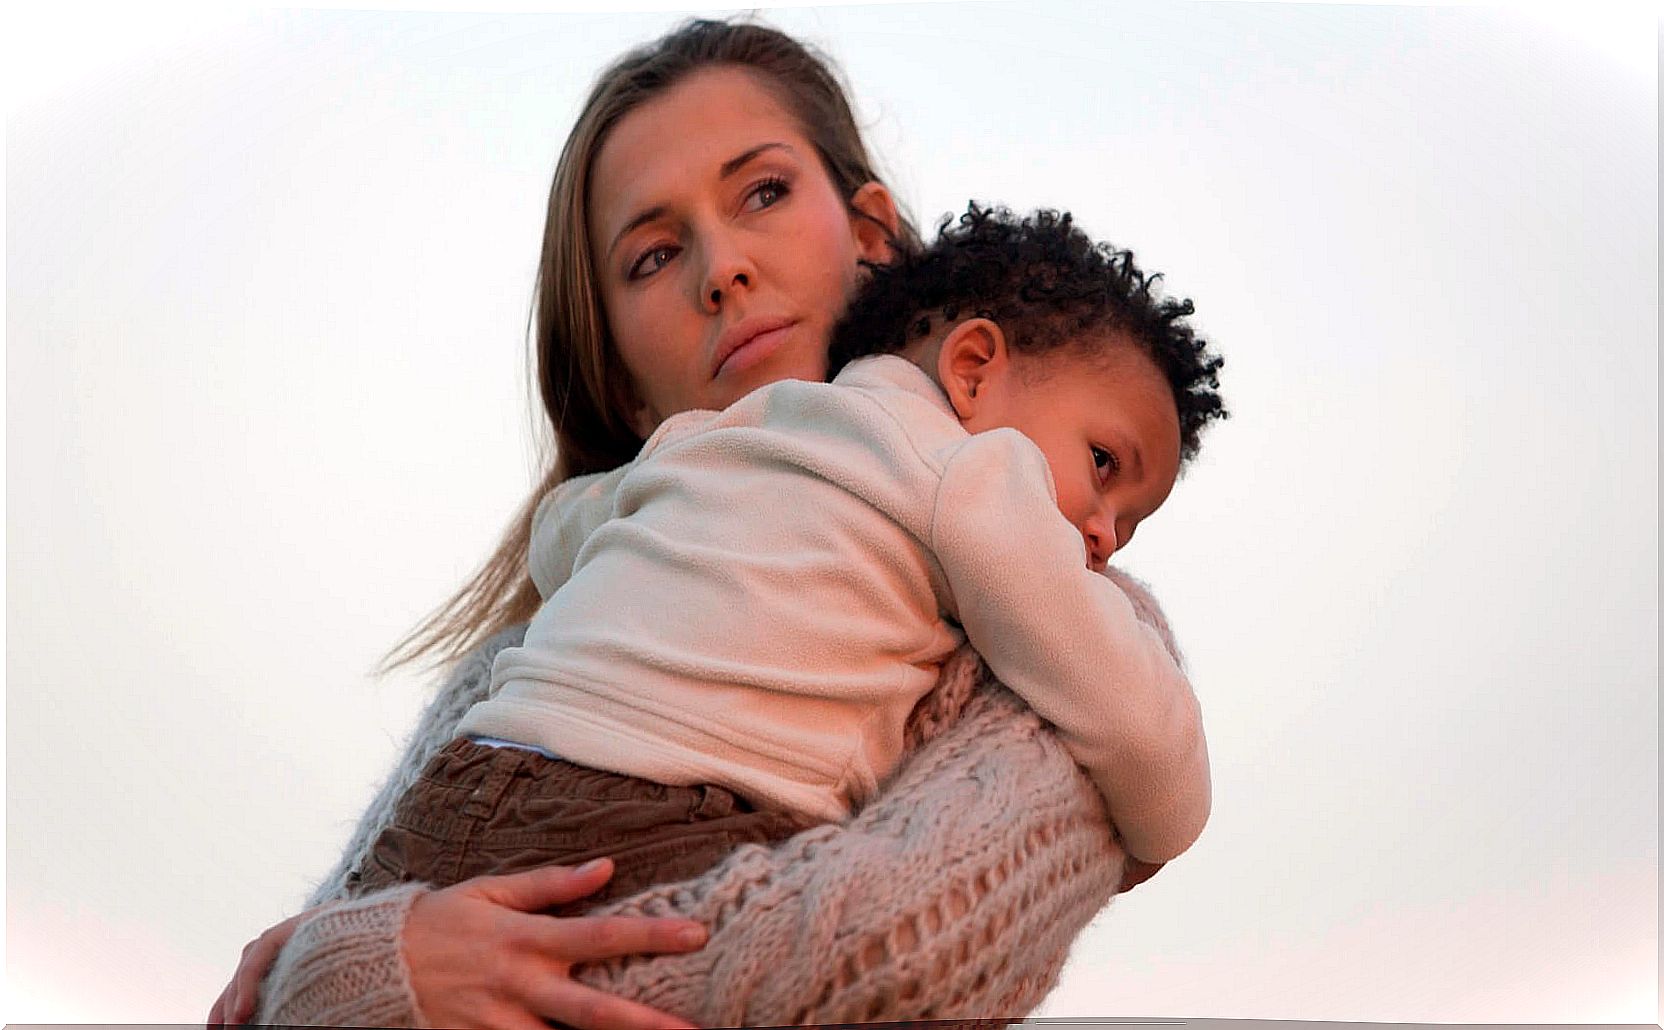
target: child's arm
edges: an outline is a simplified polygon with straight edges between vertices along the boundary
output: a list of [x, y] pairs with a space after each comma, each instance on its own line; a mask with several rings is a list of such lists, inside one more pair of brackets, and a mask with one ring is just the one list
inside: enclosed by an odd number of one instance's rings
[[1014, 430], [1001, 429], [974, 435], [949, 459], [937, 499], [930, 540], [969, 640], [1000, 679], [1057, 728], [1060, 740], [1097, 783], [1130, 855], [1153, 864], [1173, 859], [1196, 841], [1211, 808], [1208, 763], [1199, 709], [1188, 681], [1155, 631], [1138, 620], [1129, 599], [1106, 577], [1088, 569], [1081, 534], [1057, 510], [1044, 457], [1031, 441]]
[[566, 480], [545, 496], [533, 516], [528, 562], [528, 569], [541, 597], [546, 600], [570, 578], [578, 552], [594, 531], [612, 516], [617, 487], [624, 474], [633, 467], [633, 463], [611, 471]]
[[560, 484], [545, 497], [534, 513], [528, 569], [541, 597], [546, 600], [570, 578], [579, 552], [595, 530], [615, 515], [616, 497], [621, 481], [653, 451], [697, 431], [720, 413], [696, 409], [666, 419], [644, 444], [636, 459], [611, 471], [572, 478]]

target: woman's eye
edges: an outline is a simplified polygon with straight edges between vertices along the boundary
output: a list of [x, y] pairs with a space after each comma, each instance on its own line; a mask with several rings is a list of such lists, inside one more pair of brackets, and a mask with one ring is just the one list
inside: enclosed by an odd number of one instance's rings
[[790, 191], [789, 185], [782, 179], [775, 177], [760, 182], [754, 186], [747, 198], [747, 209], [758, 210], [773, 206], [783, 199]]
[[1101, 477], [1106, 477], [1118, 471], [1121, 463], [1114, 453], [1104, 448], [1093, 446], [1091, 450], [1095, 468]]
[[666, 264], [673, 258], [678, 251], [676, 247], [668, 245], [663, 245], [652, 249], [643, 254], [631, 267], [628, 274], [630, 279], [639, 279], [655, 272]]

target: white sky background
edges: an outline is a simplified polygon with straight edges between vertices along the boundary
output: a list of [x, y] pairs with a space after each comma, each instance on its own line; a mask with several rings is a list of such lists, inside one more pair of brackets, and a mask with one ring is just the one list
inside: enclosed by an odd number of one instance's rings
[[[1098, 918], [1041, 1014], [1529, 1023], [1657, 1019], [1657, 21], [1603, 6], [1544, 16], [1473, 9], [1142, 3], [1103, 6], [946, 4], [774, 11], [769, 21], [825, 47], [843, 65], [887, 177], [922, 224], [974, 198], [1065, 207], [1198, 303], [1197, 325], [1228, 358], [1222, 381], [1235, 417], [1210, 431], [1199, 462], [1124, 559], [1155, 587], [1185, 645], [1207, 722], [1216, 791], [1214, 819], [1194, 850]], [[61, 20], [15, 35], [6, 144], [7, 1021], [200, 1020], [250, 936], [293, 911], [334, 858], [430, 689], [428, 677], [368, 678], [374, 660], [481, 560], [531, 483], [523, 347], [548, 178], [583, 93], [606, 60], [677, 21], [678, 14], [518, 15], [305, 11], [152, 23]]]

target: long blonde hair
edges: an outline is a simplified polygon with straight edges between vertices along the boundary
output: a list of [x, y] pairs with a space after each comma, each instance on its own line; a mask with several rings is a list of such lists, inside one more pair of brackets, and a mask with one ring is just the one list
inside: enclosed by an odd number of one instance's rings
[[[565, 144], [551, 185], [535, 297], [535, 378], [559, 457], [543, 458], [539, 484], [515, 514], [495, 551], [458, 592], [406, 635], [380, 663], [385, 672], [429, 655], [432, 665], [449, 664], [491, 635], [530, 618], [542, 601], [526, 570], [533, 514], [541, 498], [566, 478], [613, 469], [633, 459], [643, 441], [622, 415], [634, 408], [632, 383], [610, 339], [591, 261], [585, 206], [593, 160], [611, 129], [631, 110], [664, 93], [694, 72], [716, 66], [740, 67], [758, 73], [812, 142], [834, 186], [846, 199], [877, 176], [843, 89], [828, 60], [786, 34], [756, 23], [693, 20], [648, 45], [627, 53], [601, 74]], [[898, 249], [917, 249], [920, 237], [904, 214], [891, 242]]]

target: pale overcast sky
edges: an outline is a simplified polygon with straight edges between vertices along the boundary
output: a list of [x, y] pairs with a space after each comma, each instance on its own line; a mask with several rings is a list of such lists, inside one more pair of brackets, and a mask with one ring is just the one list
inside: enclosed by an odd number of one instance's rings
[[[1192, 852], [1098, 917], [1040, 1015], [1484, 1022], [1632, 1021], [1657, 1019], [1657, 21], [1598, 4], [1534, 14], [1469, 8], [1164, 3], [895, 5], [771, 10], [767, 20], [825, 48], [844, 68], [886, 177], [924, 225], [971, 199], [1071, 208], [1088, 231], [1129, 248], [1197, 306], [1196, 324], [1227, 358], [1222, 384], [1234, 413], [1124, 559], [1168, 608], [1204, 707], [1216, 791], [1213, 821]], [[7, 1021], [164, 1022], [201, 1019], [250, 936], [295, 910], [334, 858], [432, 686], [425, 676], [368, 677], [374, 661], [484, 557], [530, 484], [524, 339], [548, 177], [582, 95], [604, 62], [671, 26], [682, 14], [478, 14], [316, 10], [228, 15], [198, 7], [188, 18], [40, 17], [12, 36], [6, 160]]]

